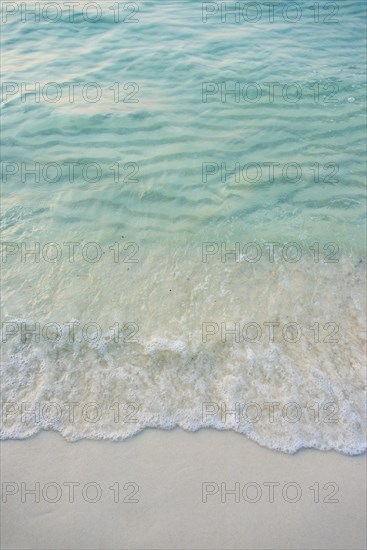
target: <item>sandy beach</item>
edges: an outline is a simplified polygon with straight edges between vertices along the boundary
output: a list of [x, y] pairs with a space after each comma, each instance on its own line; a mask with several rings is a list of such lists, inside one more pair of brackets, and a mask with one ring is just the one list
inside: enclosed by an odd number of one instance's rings
[[323, 452], [306, 449], [291, 456], [264, 448], [236, 433], [209, 429], [196, 432], [149, 430], [123, 442], [93, 441], [67, 442], [59, 434], [43, 432], [27, 440], [2, 441], [1, 452], [2, 490], [2, 549], [8, 549], [271, 549], [362, 549], [366, 547], [366, 454], [352, 457], [332, 452]]
[[169, 0], [67, 2], [21, 0], [1, 3], [2, 139], [0, 230], [1, 305], [0, 550], [363, 550], [367, 549], [366, 315], [367, 245], [366, 234], [366, 53], [367, 3], [360, 0], [284, 0], [280, 2]]

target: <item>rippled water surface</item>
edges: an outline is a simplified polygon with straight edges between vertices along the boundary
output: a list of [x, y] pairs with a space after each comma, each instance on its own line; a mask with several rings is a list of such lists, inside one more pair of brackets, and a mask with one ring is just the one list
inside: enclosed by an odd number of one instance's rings
[[[319, 2], [319, 23], [313, 2], [298, 2], [303, 14], [293, 24], [276, 9], [272, 23], [263, 2], [259, 22], [221, 20], [220, 2], [202, 10], [202, 2], [182, 1], [122, 3], [119, 22], [108, 1], [101, 3], [97, 22], [88, 21], [80, 1], [72, 23], [66, 14], [53, 23], [30, 16], [22, 23], [20, 12], [9, 13], [3, 25], [2, 48], [3, 94], [2, 241], [8, 244], [3, 255], [3, 401], [17, 403], [57, 403], [63, 413], [24, 418], [10, 407], [3, 425], [3, 437], [26, 437], [42, 428], [59, 430], [68, 440], [84, 437], [122, 439], [147, 426], [197, 428], [203, 426], [236, 429], [262, 444], [292, 453], [303, 445], [355, 454], [364, 450], [364, 320], [366, 261], [365, 216], [365, 2]], [[264, 404], [279, 402], [279, 409], [296, 402], [296, 421], [283, 414], [272, 420]], [[221, 413], [250, 403], [262, 410], [261, 418]], [[112, 415], [113, 403], [134, 407], [134, 422]], [[94, 402], [102, 415], [95, 422], [80, 413], [83, 404]], [[74, 420], [64, 413], [67, 402], [81, 403]], [[39, 246], [39, 258], [25, 252]], [[37, 82], [41, 91], [37, 98], [31, 92]], [[33, 326], [41, 336], [25, 334]]]

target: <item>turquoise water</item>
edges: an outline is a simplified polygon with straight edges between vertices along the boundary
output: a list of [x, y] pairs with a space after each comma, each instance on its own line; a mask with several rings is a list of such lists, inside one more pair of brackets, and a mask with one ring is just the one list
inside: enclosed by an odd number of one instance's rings
[[[303, 15], [293, 24], [276, 10], [272, 23], [262, 2], [262, 16], [258, 22], [221, 20], [219, 3], [210, 5], [206, 23], [200, 1], [122, 3], [119, 22], [109, 2], [100, 3], [100, 16], [96, 22], [88, 21], [80, 1], [73, 23], [65, 14], [54, 24], [30, 15], [24, 23], [19, 12], [9, 13], [2, 32], [3, 66], [2, 228], [3, 256], [3, 401], [12, 403], [4, 421], [3, 437], [26, 437], [42, 428], [59, 430], [68, 440], [82, 437], [123, 439], [147, 426], [197, 428], [205, 426], [234, 429], [267, 446], [291, 452], [303, 446], [357, 453], [364, 449], [364, 319], [366, 259], [365, 218], [365, 2], [319, 2], [319, 23], [312, 2], [299, 2]], [[64, 410], [68, 402], [97, 403], [103, 413], [95, 423], [78, 414], [73, 422], [63, 414], [58, 419], [21, 417], [21, 403], [57, 403]], [[264, 414], [258, 422], [217, 414], [223, 403], [230, 410], [249, 401], [264, 410], [264, 402], [297, 403], [303, 416], [295, 423], [281, 415], [274, 423]], [[110, 410], [114, 403], [134, 403], [136, 422], [114, 421]], [[337, 412], [335, 422], [314, 421], [314, 403], [322, 409], [330, 402]], [[262, 326], [260, 339], [244, 339], [242, 329], [248, 322]], [[296, 323], [303, 333], [298, 342], [281, 332], [287, 323]], [[63, 328], [61, 336], [54, 338], [42, 330], [48, 322]], [[222, 338], [221, 322], [241, 333]], [[39, 322], [39, 339], [24, 332]], [[213, 414], [203, 418], [204, 403], [213, 403]], [[268, 323], [279, 323], [275, 337], [270, 338]], [[71, 262], [70, 243], [79, 243]], [[75, 323], [76, 337], [70, 337], [70, 323]], [[88, 323], [94, 323], [88, 334], [82, 332]], [[34, 247], [39, 257], [24, 253]], [[273, 257], [269, 242], [277, 242]], [[236, 256], [223, 254], [235, 248]], [[74, 85], [74, 101], [68, 91]]]

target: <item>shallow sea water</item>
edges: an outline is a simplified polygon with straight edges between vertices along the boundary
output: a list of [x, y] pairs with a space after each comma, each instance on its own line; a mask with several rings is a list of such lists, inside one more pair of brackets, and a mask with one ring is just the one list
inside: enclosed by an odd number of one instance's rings
[[[42, 429], [59, 430], [67, 439], [94, 438], [123, 439], [147, 427], [198, 429], [203, 426], [237, 430], [263, 445], [290, 453], [307, 446], [356, 454], [365, 450], [365, 330], [364, 320], [366, 268], [365, 185], [365, 50], [366, 6], [363, 1], [319, 2], [319, 22], [315, 23], [315, 2], [299, 2], [303, 12], [298, 22], [290, 23], [276, 10], [272, 23], [263, 2], [260, 21], [221, 21], [220, 2], [209, 6], [216, 11], [203, 22], [202, 2], [122, 2], [121, 20], [116, 23], [110, 2], [99, 3], [102, 17], [93, 24], [83, 15], [86, 2], [79, 2], [73, 23], [65, 16], [53, 23], [8, 13], [2, 35], [2, 278], [2, 364], [3, 438], [25, 438]], [[37, 82], [40, 87], [39, 102], [30, 90]], [[65, 83], [76, 85], [73, 103]], [[37, 256], [25, 253], [35, 248]]]

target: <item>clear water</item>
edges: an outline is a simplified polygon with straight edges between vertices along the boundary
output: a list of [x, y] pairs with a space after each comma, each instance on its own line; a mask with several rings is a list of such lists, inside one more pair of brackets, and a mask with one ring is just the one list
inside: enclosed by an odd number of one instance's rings
[[[7, 15], [2, 34], [3, 101], [2, 106], [2, 237], [3, 247], [2, 366], [3, 438], [25, 438], [42, 429], [58, 429], [67, 439], [92, 438], [122, 439], [147, 427], [198, 429], [203, 426], [237, 430], [263, 445], [290, 452], [304, 446], [355, 454], [365, 450], [365, 390], [364, 321], [366, 264], [365, 211], [365, 5], [364, 1], [320, 2], [318, 24], [313, 2], [302, 2], [301, 20], [291, 24], [277, 10], [272, 23], [262, 2], [263, 15], [258, 22], [221, 20], [219, 11], [204, 22], [201, 1], [136, 2], [138, 23], [121, 20], [132, 11], [128, 6], [116, 23], [110, 2], [99, 3], [102, 15], [95, 23], [86, 20], [79, 2], [73, 23], [65, 16], [53, 23], [30, 16], [22, 23], [20, 12]], [[73, 103], [64, 82], [77, 84]], [[39, 102], [29, 91], [36, 81], [40, 86]], [[237, 250], [236, 256], [220, 254], [222, 245]], [[228, 170], [240, 166], [236, 174], [221, 173], [222, 162]], [[220, 95], [236, 86], [241, 96]], [[88, 82], [92, 85], [87, 101], [81, 91]], [[24, 251], [40, 246], [39, 259]], [[77, 403], [73, 419], [67, 412], [70, 402]], [[39, 162], [37, 177], [25, 171]], [[70, 242], [80, 243], [71, 261]], [[277, 403], [273, 419], [266, 403]], [[102, 90], [101, 100], [93, 102], [94, 91]], [[237, 334], [222, 334], [222, 323]], [[271, 101], [269, 83], [278, 83]], [[78, 162], [72, 179], [68, 166]], [[34, 326], [40, 337], [25, 333]], [[271, 337], [269, 323], [278, 323]], [[274, 257], [269, 242], [277, 242]]]

